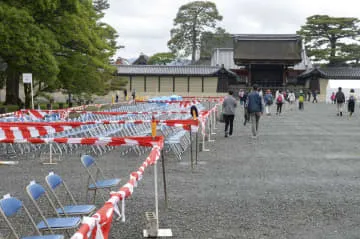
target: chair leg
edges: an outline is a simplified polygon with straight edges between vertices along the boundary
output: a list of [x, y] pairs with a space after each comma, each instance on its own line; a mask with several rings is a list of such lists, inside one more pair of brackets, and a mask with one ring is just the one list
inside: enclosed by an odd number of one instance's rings
[[95, 204], [96, 199], [96, 195], [97, 189], [94, 190], [93, 200], [93, 204]]
[[89, 197], [88, 199], [88, 194], [89, 190], [87, 186], [85, 197], [85, 201], [87, 204]]

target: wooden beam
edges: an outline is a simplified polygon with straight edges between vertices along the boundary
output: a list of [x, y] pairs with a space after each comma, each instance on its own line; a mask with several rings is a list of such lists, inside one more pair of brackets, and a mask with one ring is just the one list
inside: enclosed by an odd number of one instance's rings
[[146, 88], [147, 88], [146, 82], [146, 78], [147, 78], [145, 74], [144, 79], [144, 92], [148, 91], [147, 90]]
[[187, 92], [190, 92], [190, 76], [188, 76], [187, 79]]
[[131, 75], [129, 80], [130, 82], [130, 89], [129, 89], [131, 93], [132, 89], [132, 77]]
[[160, 92], [161, 88], [160, 89], [161, 80], [161, 76], [158, 76], [158, 92]]
[[201, 77], [202, 81], [202, 92], [204, 92], [204, 76]]
[[173, 76], [173, 92], [175, 92], [175, 76]]

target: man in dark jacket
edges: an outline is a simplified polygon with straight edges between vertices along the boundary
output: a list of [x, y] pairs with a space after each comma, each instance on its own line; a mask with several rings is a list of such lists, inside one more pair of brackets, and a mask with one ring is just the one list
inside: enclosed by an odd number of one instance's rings
[[342, 93], [342, 89], [343, 88], [339, 87], [335, 97], [337, 104], [337, 116], [342, 116], [343, 108], [345, 101], [345, 96], [343, 92]]
[[249, 112], [252, 125], [252, 133], [253, 137], [256, 137], [258, 130], [259, 123], [260, 117], [261, 116], [263, 112], [263, 108], [262, 99], [257, 90], [258, 90], [257, 84], [253, 86], [253, 90], [248, 96], [247, 104], [248, 112]]
[[[229, 95], [228, 95], [224, 98], [223, 107], [223, 113], [225, 124], [225, 137], [231, 136], [233, 132], [233, 123], [235, 115], [235, 109], [237, 105], [237, 101], [236, 100], [233, 96], [233, 91], [229, 91]], [[228, 133], [228, 129], [230, 125], [230, 130]]]

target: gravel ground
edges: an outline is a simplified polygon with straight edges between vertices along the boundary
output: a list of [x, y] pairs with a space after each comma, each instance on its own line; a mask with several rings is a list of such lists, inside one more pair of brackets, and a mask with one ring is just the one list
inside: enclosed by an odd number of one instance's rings
[[[250, 136], [250, 125], [243, 126], [240, 111], [235, 120], [235, 134], [230, 138], [223, 138], [223, 124], [219, 124], [215, 143], [210, 143], [211, 152], [200, 152], [199, 163], [192, 172], [187, 154], [181, 162], [166, 154], [166, 164], [169, 204], [169, 209], [164, 208], [161, 173], [159, 173], [159, 184], [160, 228], [172, 228], [174, 238], [305, 238], [359, 238], [360, 174], [360, 150], [357, 141], [360, 135], [358, 128], [360, 120], [357, 112], [351, 120], [337, 117], [334, 105], [316, 104], [305, 104], [305, 112], [287, 110], [282, 116], [263, 116], [261, 121], [259, 138], [253, 140]], [[29, 204], [24, 192], [24, 187], [30, 180], [35, 179], [42, 183], [46, 174], [52, 170], [62, 175], [79, 201], [84, 201], [84, 185], [86, 181], [86, 174], [78, 159], [67, 159], [54, 166], [45, 166], [34, 160], [22, 161], [18, 166], [0, 167], [0, 195], [10, 192]], [[154, 194], [153, 171], [150, 167], [145, 174], [132, 198], [126, 201], [126, 223], [114, 222], [110, 238], [142, 238], [142, 231], [144, 227], [144, 211], [154, 211]], [[116, 175], [127, 181], [129, 173], [137, 168], [145, 158], [130, 155], [121, 159], [114, 150], [100, 158], [102, 167], [107, 175]], [[97, 204], [101, 205], [100, 197]]]

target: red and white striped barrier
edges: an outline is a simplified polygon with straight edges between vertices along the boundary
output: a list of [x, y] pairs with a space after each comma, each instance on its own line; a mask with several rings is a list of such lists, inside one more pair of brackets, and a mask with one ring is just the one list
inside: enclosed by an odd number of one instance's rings
[[0, 140], [5, 139], [18, 139], [33, 138], [37, 137], [65, 131], [74, 128], [71, 126], [18, 126], [20, 127], [12, 126], [0, 126]]
[[[145, 169], [152, 165], [156, 164], [160, 157], [161, 151], [163, 144], [159, 142], [157, 146], [154, 146], [152, 150], [149, 155], [136, 172], [132, 172], [130, 175], [130, 178], [127, 183], [120, 188], [118, 192], [111, 192], [111, 196], [109, 200], [105, 203], [103, 207], [98, 210], [92, 217], [85, 217], [79, 229], [70, 239], [87, 239], [91, 238], [100, 239], [107, 239], [109, 235], [110, 230], [114, 211], [120, 216], [121, 215], [122, 220], [125, 221], [125, 199], [129, 197], [133, 194], [134, 189], [137, 185], [138, 181], [140, 181], [144, 175]], [[121, 213], [117, 205], [119, 201], [122, 201]]]
[[150, 136], [140, 137], [132, 136], [134, 137], [100, 137], [78, 138], [25, 138], [21, 139], [11, 138], [0, 139], [0, 143], [12, 143], [10, 144], [19, 143], [42, 144], [56, 143], [63, 144], [71, 144], [92, 145], [104, 145], [113, 146], [130, 145], [134, 146], [135, 145], [147, 147], [152, 147], [158, 145], [159, 141], [161, 142], [162, 136], [158, 136], [154, 138]]
[[[102, 124], [140, 124], [151, 123], [153, 120], [117, 120], [113, 121], [107, 120], [100, 120], [98, 121], [72, 122], [0, 122], [0, 127], [34, 127], [66, 127], [64, 126], [73, 127], [78, 127], [83, 125]], [[181, 127], [185, 130], [197, 132], [199, 123], [195, 120], [155, 120], [156, 123], [160, 125], [165, 125], [175, 127]]]

